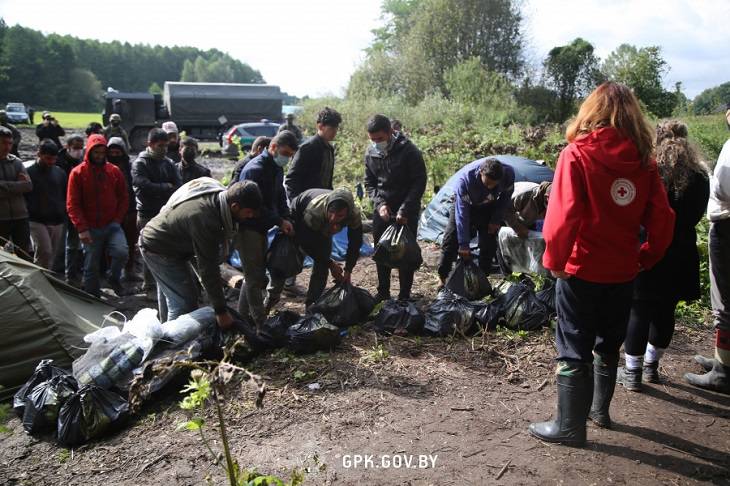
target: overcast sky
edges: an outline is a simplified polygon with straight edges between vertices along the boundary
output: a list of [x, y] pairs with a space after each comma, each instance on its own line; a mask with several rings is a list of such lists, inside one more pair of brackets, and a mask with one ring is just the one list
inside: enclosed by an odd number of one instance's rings
[[[130, 0], [95, 3], [81, 0], [59, 0], [36, 2], [25, 0], [0, 0], [0, 14], [9, 25], [19, 24], [49, 33], [71, 34], [79, 37], [166, 45], [190, 45], [204, 49], [215, 48], [229, 53], [260, 71], [268, 83], [279, 85], [290, 94], [303, 95], [341, 94], [352, 72], [363, 58], [363, 50], [372, 40], [371, 30], [380, 24], [380, 0], [188, 0], [168, 1]], [[591, 42], [602, 59], [623, 42], [639, 46], [660, 45], [671, 69], [665, 79], [667, 88], [681, 80], [688, 96], [693, 97], [704, 89], [730, 80], [730, 29], [727, 25], [730, 14], [730, 0], [583, 0], [579, 2], [560, 0], [525, 0], [525, 34], [528, 41], [528, 56], [538, 63], [552, 47], [564, 44], [579, 36]]]

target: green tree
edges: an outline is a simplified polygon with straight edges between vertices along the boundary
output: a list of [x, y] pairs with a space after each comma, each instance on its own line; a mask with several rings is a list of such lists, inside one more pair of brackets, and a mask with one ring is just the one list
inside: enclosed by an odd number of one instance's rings
[[152, 82], [148, 89], [147, 88], [148, 93], [153, 94], [162, 94], [162, 89], [158, 83], [156, 82]]
[[623, 83], [630, 87], [648, 110], [658, 117], [667, 117], [671, 115], [677, 100], [673, 93], [666, 91], [662, 85], [662, 79], [669, 69], [666, 62], [661, 55], [661, 47], [653, 46], [638, 48], [628, 44], [622, 44], [607, 57], [602, 66], [602, 72], [606, 79]]
[[69, 84], [74, 87], [68, 91], [66, 96], [68, 96], [67, 106], [71, 109], [76, 109], [82, 111], [90, 112], [99, 110], [102, 106], [101, 99], [103, 93], [101, 83], [91, 71], [81, 68], [74, 68], [69, 71]]
[[554, 88], [558, 96], [558, 117], [560, 121], [567, 119], [574, 111], [577, 98], [586, 94], [596, 85], [596, 81], [599, 79], [598, 60], [594, 53], [594, 46], [581, 38], [576, 38], [573, 42], [567, 45], [555, 47], [550, 50], [544, 64], [545, 73], [549, 86]]
[[727, 82], [705, 90], [695, 97], [692, 103], [692, 112], [696, 115], [704, 115], [714, 113], [720, 111], [724, 111], [727, 104], [730, 103], [730, 82]]
[[446, 88], [452, 99], [466, 104], [477, 105], [497, 111], [509, 112], [513, 110], [516, 105], [513, 94], [513, 88], [509, 81], [503, 76], [487, 69], [482, 65], [479, 58], [474, 57], [457, 64], [444, 74]]

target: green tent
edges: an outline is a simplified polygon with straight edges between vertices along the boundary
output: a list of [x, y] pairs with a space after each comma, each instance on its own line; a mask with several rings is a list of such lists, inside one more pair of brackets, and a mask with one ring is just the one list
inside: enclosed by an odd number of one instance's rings
[[99, 328], [107, 315], [114, 311], [112, 307], [97, 299], [56, 279], [46, 270], [0, 249], [0, 387], [0, 401], [6, 401], [30, 377], [39, 361], [43, 359], [53, 359], [55, 365], [70, 370], [73, 360], [81, 356], [89, 345], [83, 342], [83, 336]]

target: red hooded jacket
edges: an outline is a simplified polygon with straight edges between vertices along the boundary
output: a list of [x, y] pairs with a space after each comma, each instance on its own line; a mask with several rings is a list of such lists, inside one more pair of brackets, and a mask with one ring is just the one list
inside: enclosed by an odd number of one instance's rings
[[121, 224], [127, 214], [128, 206], [128, 194], [124, 176], [118, 167], [105, 161], [103, 165], [95, 165], [88, 159], [93, 148], [100, 145], [106, 147], [107, 141], [102, 135], [94, 134], [88, 138], [85, 154], [84, 161], [73, 169], [69, 176], [67, 195], [67, 211], [72, 222], [79, 233], [92, 229], [102, 228], [114, 222]]
[[[612, 127], [605, 127], [579, 138], [565, 148], [561, 153], [557, 166], [543, 230], [546, 246], [542, 262], [547, 269], [565, 272], [587, 281], [599, 283], [619, 283], [632, 281], [641, 269], [649, 269], [661, 259], [672, 240], [675, 215], [669, 205], [667, 195], [653, 160], [647, 167], [641, 167], [640, 156], [635, 144]], [[640, 244], [640, 233], [642, 226], [646, 232], [646, 243]]]

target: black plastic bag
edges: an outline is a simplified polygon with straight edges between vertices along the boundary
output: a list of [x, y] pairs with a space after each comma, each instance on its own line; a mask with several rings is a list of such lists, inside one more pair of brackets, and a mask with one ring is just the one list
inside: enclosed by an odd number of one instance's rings
[[334, 348], [340, 341], [340, 329], [330, 324], [322, 314], [317, 313], [306, 315], [287, 330], [288, 345], [290, 349], [298, 353], [313, 353], [319, 351], [325, 351]]
[[78, 446], [92, 439], [100, 437], [112, 427], [119, 424], [127, 415], [129, 409], [128, 402], [118, 394], [103, 389], [94, 385], [84, 385], [65, 402], [58, 413], [57, 425], [58, 429], [58, 441], [62, 444], [68, 446]]
[[58, 375], [35, 386], [26, 397], [24, 413], [22, 419], [22, 425], [27, 433], [32, 434], [56, 427], [56, 421], [61, 407], [78, 389], [78, 383], [72, 375]]
[[469, 300], [478, 300], [492, 293], [492, 287], [484, 271], [475, 263], [472, 260], [466, 261], [460, 258], [446, 280], [445, 287], [452, 292]]
[[299, 314], [291, 311], [280, 311], [273, 316], [265, 320], [258, 334], [254, 323], [249, 319], [235, 320], [235, 328], [245, 336], [246, 340], [253, 350], [259, 351], [284, 347], [287, 342], [287, 330], [300, 319]]
[[512, 330], [521, 330], [530, 331], [539, 329], [549, 323], [551, 313], [547, 307], [537, 296], [533, 289], [525, 283], [519, 282], [511, 285], [505, 294], [501, 295], [483, 309], [477, 313], [476, 319], [480, 324], [489, 329], [493, 329], [500, 325]]
[[395, 224], [391, 224], [383, 233], [378, 241], [373, 254], [373, 258], [376, 263], [391, 268], [413, 270], [419, 269], [423, 261], [420, 247], [415, 237], [406, 226]]
[[267, 267], [272, 276], [279, 278], [287, 278], [294, 277], [302, 272], [303, 267], [304, 257], [298, 246], [294, 242], [293, 238], [279, 232], [274, 238], [267, 253]]
[[475, 308], [467, 299], [455, 294], [447, 289], [443, 289], [438, 295], [436, 299], [426, 309], [425, 316], [424, 331], [429, 334], [440, 336], [445, 336], [450, 335], [456, 332], [464, 334], [470, 333], [474, 326], [475, 322], [474, 316], [475, 312]]
[[379, 333], [389, 335], [393, 334], [397, 335], [420, 334], [423, 329], [425, 318], [424, 313], [417, 308], [414, 303], [408, 301], [396, 300], [388, 300], [383, 306], [375, 319], [374, 326]]
[[56, 376], [60, 376], [71, 375], [68, 371], [52, 365], [53, 360], [49, 359], [44, 359], [39, 362], [34, 372], [29, 379], [16, 393], [13, 400], [13, 408], [18, 417], [22, 418], [25, 410], [25, 401], [29, 393], [38, 385]]
[[540, 291], [536, 292], [536, 296], [546, 307], [553, 315], [556, 311], [556, 282], [550, 279], [546, 279], [544, 285]]
[[347, 327], [358, 324], [365, 321], [375, 306], [375, 300], [371, 294], [366, 290], [349, 284], [338, 284], [323, 293], [321, 297], [311, 306], [310, 313], [320, 313], [332, 324], [339, 327]]

